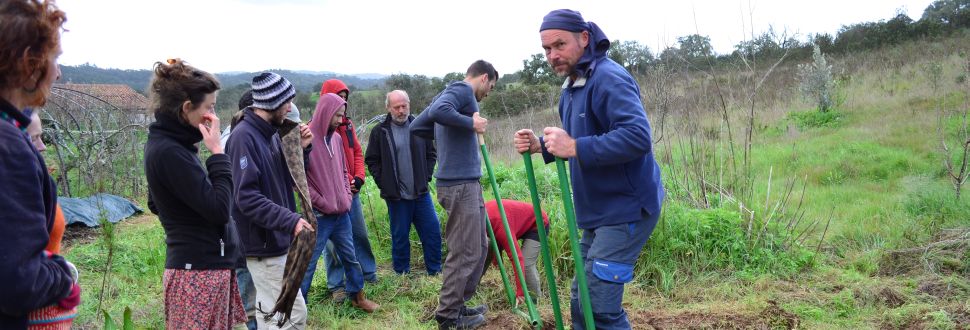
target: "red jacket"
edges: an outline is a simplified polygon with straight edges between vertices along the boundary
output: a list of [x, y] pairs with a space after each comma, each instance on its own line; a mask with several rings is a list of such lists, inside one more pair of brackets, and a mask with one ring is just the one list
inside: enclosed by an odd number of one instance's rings
[[[521, 253], [521, 247], [518, 242], [520, 237], [531, 231], [537, 231], [535, 215], [532, 204], [506, 199], [502, 199], [503, 206], [515, 246], [518, 252], [518, 257], [520, 265], [525, 269], [524, 259]], [[485, 203], [486, 211], [493, 230], [495, 234], [495, 239], [499, 248], [505, 250], [507, 256], [512, 256], [513, 253], [509, 246], [502, 221], [501, 215], [495, 200], [491, 200]], [[512, 282], [515, 282], [517, 287], [517, 296], [522, 298], [523, 294], [522, 289], [518, 280], [514, 277]], [[542, 212], [543, 222], [547, 229], [549, 223], [547, 214]], [[514, 264], [510, 264], [508, 267], [514, 271]]]
[[[356, 136], [356, 133], [352, 122], [349, 118], [349, 116], [345, 116], [343, 122], [336, 130], [343, 140], [344, 155], [346, 156], [348, 179], [352, 187], [354, 184], [354, 178], [359, 178], [363, 184], [366, 174], [362, 147]], [[320, 95], [330, 93], [337, 94], [343, 91], [347, 92], [348, 99], [350, 92], [348, 86], [338, 79], [329, 79], [322, 84]]]
[[353, 187], [355, 177], [361, 179], [362, 183], [365, 178], [366, 173], [363, 154], [361, 145], [356, 136], [354, 127], [352, 122], [349, 118], [345, 117], [344, 123], [336, 129], [336, 133], [340, 135], [343, 141], [343, 148], [346, 159], [348, 178]]

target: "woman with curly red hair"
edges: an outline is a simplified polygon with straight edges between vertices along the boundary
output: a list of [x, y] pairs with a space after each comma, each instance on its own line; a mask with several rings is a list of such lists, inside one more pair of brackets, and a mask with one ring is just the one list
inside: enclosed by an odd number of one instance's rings
[[[67, 16], [50, 1], [28, 0], [5, 0], [0, 3], [0, 178], [0, 200], [4, 201], [5, 209], [0, 216], [0, 280], [0, 329], [26, 329], [28, 325], [52, 328], [69, 326], [80, 297], [76, 268], [62, 257], [46, 251], [54, 221], [56, 198], [56, 189], [42, 157], [32, 144], [26, 132], [31, 119], [23, 113], [28, 109], [44, 106], [53, 84], [60, 76], [57, 59], [61, 52], [59, 36]], [[55, 320], [45, 323], [30, 313], [42, 309], [69, 321], [57, 324]]]

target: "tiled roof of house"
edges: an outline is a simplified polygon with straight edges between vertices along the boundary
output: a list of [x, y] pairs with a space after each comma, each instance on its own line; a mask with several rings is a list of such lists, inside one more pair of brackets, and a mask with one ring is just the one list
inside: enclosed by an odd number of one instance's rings
[[146, 111], [149, 105], [148, 99], [127, 85], [121, 84], [77, 84], [70, 83], [66, 84], [55, 84], [54, 89], [58, 88], [78, 92], [80, 93], [58, 93], [67, 98], [85, 98], [84, 94], [91, 95], [123, 110], [134, 111]]

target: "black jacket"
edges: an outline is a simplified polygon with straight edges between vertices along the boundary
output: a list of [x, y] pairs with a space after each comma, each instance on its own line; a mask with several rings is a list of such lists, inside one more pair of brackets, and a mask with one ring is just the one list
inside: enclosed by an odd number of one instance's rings
[[[396, 159], [392, 151], [394, 143], [391, 131], [392, 119], [388, 114], [384, 121], [379, 124], [371, 132], [364, 160], [376, 184], [380, 189], [382, 198], [386, 200], [401, 200], [396, 169]], [[436, 157], [436, 150], [432, 141], [415, 135], [411, 135], [411, 144], [412, 165], [415, 181], [414, 185], [416, 194], [420, 195], [428, 192], [428, 182], [432, 180]], [[408, 118], [409, 125], [414, 119], [413, 115]]]
[[230, 207], [232, 199], [232, 178], [229, 157], [224, 154], [211, 155], [206, 162], [208, 172], [201, 166], [196, 145], [203, 138], [198, 129], [182, 123], [177, 118], [159, 113], [150, 127], [144, 155], [146, 177], [148, 185], [148, 206], [153, 213], [157, 214], [166, 234], [166, 269], [233, 269], [241, 256], [235, 222], [230, 219]]
[[49, 240], [54, 220], [54, 209], [56, 202], [56, 189], [42, 157], [31, 144], [27, 135], [20, 127], [26, 127], [31, 119], [0, 97], [0, 187], [0, 198], [3, 202], [3, 209], [0, 213], [0, 281], [0, 329], [23, 329], [27, 327], [27, 315], [30, 311], [53, 304], [64, 298], [71, 292], [73, 278], [63, 258], [57, 256], [48, 259], [43, 252]]

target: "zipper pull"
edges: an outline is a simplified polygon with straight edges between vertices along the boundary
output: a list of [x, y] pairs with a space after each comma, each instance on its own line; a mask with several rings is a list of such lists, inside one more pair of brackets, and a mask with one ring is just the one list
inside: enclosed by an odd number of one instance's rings
[[220, 238], [220, 256], [224, 257], [225, 256], [224, 251], [225, 245], [223, 239]]

